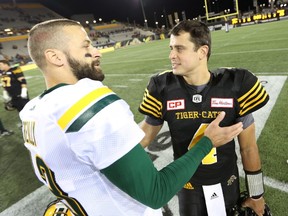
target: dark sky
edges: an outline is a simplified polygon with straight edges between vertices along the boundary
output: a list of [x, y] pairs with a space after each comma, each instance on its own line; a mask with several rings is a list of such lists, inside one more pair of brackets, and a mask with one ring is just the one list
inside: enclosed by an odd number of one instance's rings
[[[123, 21], [133, 23], [134, 21], [142, 25], [144, 21], [141, 4], [141, 0], [14, 0], [16, 3], [29, 2], [39, 2], [41, 3], [65, 17], [70, 18], [71, 15], [76, 14], [89, 13], [94, 14], [95, 19], [101, 18], [105, 21], [110, 21], [114, 19], [118, 21]], [[154, 24], [156, 20], [160, 23], [165, 21], [161, 17], [165, 9], [167, 15], [170, 14], [174, 14], [174, 12], [178, 12], [179, 18], [182, 19], [181, 13], [185, 10], [186, 17], [190, 19], [205, 14], [204, 5], [204, 0], [142, 0], [145, 13], [148, 22]], [[229, 8], [233, 9], [233, 0], [209, 0], [214, 2], [214, 10], [222, 11]], [[253, 9], [253, 0], [238, 0], [239, 4], [239, 9], [247, 12], [248, 8]], [[0, 2], [14, 2], [11, 0], [0, 0]]]
[[[54, 9], [62, 12], [66, 16], [77, 13], [93, 13], [96, 19], [101, 18], [105, 21], [114, 19], [120, 21], [127, 21], [129, 18], [129, 22], [135, 21], [140, 24], [144, 22], [141, 4], [141, 0], [76, 0], [46, 0], [46, 5]], [[165, 9], [167, 15], [176, 12], [180, 15], [182, 11], [185, 11], [186, 17], [189, 18], [197, 17], [199, 14], [204, 15], [205, 11], [203, 7], [204, 5], [204, 0], [142, 0], [145, 13], [147, 20], [154, 23], [155, 19], [160, 22], [161, 20], [161, 14], [163, 14], [163, 10]], [[218, 3], [216, 8], [216, 4], [214, 4], [216, 9], [220, 10], [224, 8], [229, 7], [233, 10], [233, 0], [212, 0]], [[244, 7], [248, 8], [250, 1], [251, 3], [251, 8], [253, 0], [238, 0], [244, 3]]]

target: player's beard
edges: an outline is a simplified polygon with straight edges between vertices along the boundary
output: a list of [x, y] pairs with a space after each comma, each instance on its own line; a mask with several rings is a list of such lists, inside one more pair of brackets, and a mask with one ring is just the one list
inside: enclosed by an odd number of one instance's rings
[[[99, 65], [100, 64], [99, 60], [97, 60], [93, 61], [90, 65], [86, 63], [81, 63], [69, 55], [67, 55], [68, 62], [70, 66], [73, 73], [78, 80], [80, 80], [84, 78], [89, 78], [93, 80], [103, 81], [105, 77], [105, 76], [102, 71], [102, 70]], [[98, 67], [95, 67], [96, 66]]]

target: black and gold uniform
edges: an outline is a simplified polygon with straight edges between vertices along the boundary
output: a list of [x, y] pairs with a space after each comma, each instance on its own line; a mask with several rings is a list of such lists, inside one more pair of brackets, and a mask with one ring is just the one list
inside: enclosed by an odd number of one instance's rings
[[[200, 86], [191, 86], [187, 84], [182, 76], [173, 75], [172, 71], [167, 71], [158, 74], [152, 77], [145, 91], [142, 103], [140, 104], [139, 111], [147, 116], [151, 119], [155, 119], [161, 124], [165, 121], [167, 121], [171, 135], [175, 160], [186, 152], [203, 136], [205, 129], [216, 117], [222, 111], [226, 111], [226, 116], [219, 126], [229, 126], [241, 120], [241, 118], [264, 106], [269, 101], [269, 96], [257, 78], [249, 70], [234, 68], [220, 68], [211, 73], [210, 81], [206, 85]], [[229, 144], [216, 148], [213, 148], [209, 154], [205, 157], [196, 172], [184, 188], [188, 189], [196, 189], [202, 185], [210, 185], [220, 183], [228, 185], [231, 183], [239, 184], [239, 176], [237, 166], [237, 156], [235, 152], [235, 143], [233, 139]], [[233, 191], [227, 191], [223, 188], [226, 207], [229, 202], [227, 197], [229, 193], [239, 193], [239, 189], [235, 185]], [[230, 202], [231, 206], [236, 202], [237, 194], [233, 194], [233, 198]]]
[[26, 85], [26, 80], [22, 71], [20, 67], [11, 67], [9, 70], [1, 72], [1, 82], [3, 87], [8, 93], [11, 98], [11, 102], [14, 108], [15, 108], [20, 112], [28, 101], [29, 101], [29, 99], [28, 94], [25, 98], [21, 97], [22, 87], [23, 84]]

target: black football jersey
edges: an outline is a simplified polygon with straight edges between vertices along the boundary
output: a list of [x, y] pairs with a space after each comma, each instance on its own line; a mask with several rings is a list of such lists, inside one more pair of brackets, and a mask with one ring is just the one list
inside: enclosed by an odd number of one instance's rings
[[8, 92], [11, 97], [16, 97], [20, 95], [21, 93], [21, 83], [17, 79], [24, 76], [22, 70], [18, 67], [15, 68], [11, 68], [7, 71], [3, 71], [1, 75], [1, 81], [2, 85], [7, 92]]
[[[209, 83], [201, 90], [188, 85], [182, 76], [175, 75], [170, 71], [166, 71], [153, 76], [145, 90], [143, 99], [139, 107], [140, 112], [151, 117], [167, 121], [171, 135], [175, 160], [186, 152], [204, 135], [205, 129], [211, 121], [213, 121], [221, 111], [226, 111], [226, 116], [219, 126], [229, 126], [235, 123], [236, 119], [257, 110], [266, 104], [269, 100], [269, 96], [257, 77], [247, 70], [236, 68], [220, 68], [211, 73], [211, 77]], [[191, 179], [192, 184], [197, 184], [206, 185], [218, 183], [227, 178], [231, 175], [231, 171], [237, 162], [237, 158], [235, 150], [235, 143], [233, 139], [229, 144], [216, 148], [213, 148], [209, 154], [203, 159], [201, 164]]]

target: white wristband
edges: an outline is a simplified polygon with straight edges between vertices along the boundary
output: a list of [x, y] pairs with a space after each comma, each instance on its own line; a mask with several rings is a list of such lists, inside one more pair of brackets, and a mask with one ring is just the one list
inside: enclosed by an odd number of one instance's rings
[[264, 193], [264, 189], [263, 174], [261, 170], [259, 171], [253, 172], [249, 172], [245, 171], [246, 173], [246, 186], [250, 197], [254, 199], [257, 199], [261, 197]]
[[21, 98], [25, 98], [25, 100], [28, 96], [27, 93], [28, 91], [26, 87], [23, 87], [21, 90]]

